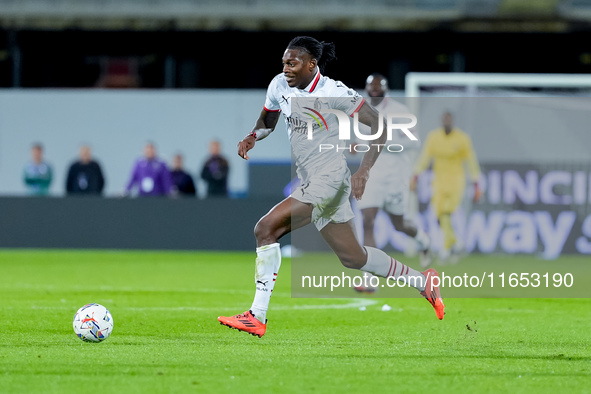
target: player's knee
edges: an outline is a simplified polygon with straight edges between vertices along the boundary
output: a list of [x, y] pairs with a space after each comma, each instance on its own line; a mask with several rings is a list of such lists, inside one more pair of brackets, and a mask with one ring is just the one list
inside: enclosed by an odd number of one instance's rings
[[259, 220], [255, 226], [254, 230], [254, 234], [256, 239], [259, 244], [262, 242], [273, 243], [277, 241], [274, 236], [273, 227], [272, 221], [267, 217], [269, 216], [265, 216]]

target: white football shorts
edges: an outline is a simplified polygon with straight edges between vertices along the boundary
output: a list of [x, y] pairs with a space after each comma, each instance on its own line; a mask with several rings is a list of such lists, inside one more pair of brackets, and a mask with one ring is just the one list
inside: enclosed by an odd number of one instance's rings
[[336, 223], [344, 223], [355, 217], [351, 207], [349, 199], [351, 191], [350, 172], [348, 166], [342, 166], [334, 170], [311, 176], [308, 181], [296, 189], [291, 195], [291, 197], [301, 202], [311, 204], [313, 208], [311, 220], [319, 231], [331, 222]]
[[378, 208], [395, 215], [403, 215], [408, 208], [410, 191], [410, 177], [403, 171], [398, 171], [382, 166], [374, 166], [370, 172], [370, 176], [363, 195], [361, 199], [356, 204], [359, 209], [374, 208]]

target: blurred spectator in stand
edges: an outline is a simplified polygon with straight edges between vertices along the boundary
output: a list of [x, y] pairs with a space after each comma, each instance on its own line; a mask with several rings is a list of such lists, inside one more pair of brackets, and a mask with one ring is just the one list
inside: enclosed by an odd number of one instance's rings
[[221, 154], [221, 149], [220, 142], [216, 140], [210, 141], [209, 150], [210, 156], [204, 164], [201, 174], [201, 178], [208, 183], [207, 194], [208, 197], [228, 197], [227, 184], [229, 169], [229, 163]]
[[171, 172], [172, 181], [173, 185], [173, 189], [176, 194], [180, 196], [196, 196], [196, 190], [195, 185], [192, 178], [183, 168], [183, 156], [180, 154], [176, 154], [173, 159], [173, 168]]
[[49, 195], [49, 189], [52, 179], [52, 168], [43, 158], [43, 146], [39, 143], [35, 143], [31, 148], [32, 161], [27, 164], [24, 169], [24, 180], [28, 195], [39, 196]]
[[66, 186], [66, 191], [68, 195], [101, 195], [104, 187], [104, 177], [100, 165], [92, 159], [91, 148], [88, 146], [81, 146], [79, 153], [79, 160], [78, 160], [71, 164], [67, 175]]
[[172, 182], [170, 173], [165, 162], [157, 158], [155, 145], [149, 141], [144, 148], [144, 157], [136, 160], [131, 176], [125, 191], [125, 196], [130, 195], [135, 186], [138, 188], [138, 194], [140, 197], [151, 196], [165, 196], [170, 195], [172, 188]]

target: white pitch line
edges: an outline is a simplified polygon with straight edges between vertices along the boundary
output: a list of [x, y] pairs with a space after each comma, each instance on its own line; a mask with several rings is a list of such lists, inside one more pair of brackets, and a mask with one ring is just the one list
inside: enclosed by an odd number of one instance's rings
[[[329, 304], [303, 305], [276, 305], [271, 307], [272, 310], [318, 310], [341, 309], [351, 309], [370, 306], [378, 303], [378, 301], [370, 299], [358, 299], [347, 303], [337, 304], [333, 303]], [[182, 306], [184, 307], [120, 307], [114, 308], [120, 311], [130, 311], [134, 312], [149, 311], [166, 311], [175, 312], [192, 311], [199, 312], [222, 311], [234, 311], [244, 309], [244, 304], [234, 306], [214, 307]], [[70, 307], [62, 305], [56, 306], [32, 306], [32, 309], [40, 310], [53, 309], [73, 309]]]
[[[68, 292], [85, 292], [96, 293], [108, 291], [109, 292], [141, 292], [164, 293], [203, 293], [226, 294], [238, 294], [253, 295], [255, 290], [218, 289], [196, 288], [190, 289], [176, 288], [172, 289], [151, 287], [138, 287], [138, 288], [123, 286], [125, 287], [103, 286], [94, 287], [84, 286], [71, 286], [67, 287], [46, 285], [12, 284], [12, 285], [0, 287], [0, 291], [28, 290], [43, 291]], [[273, 292], [273, 296], [278, 297], [291, 297], [291, 292]]]
[[293, 309], [298, 310], [304, 310], [327, 309], [347, 309], [354, 308], [365, 307], [377, 304], [378, 301], [370, 299], [357, 299], [357, 300], [344, 304], [330, 304], [308, 305], [279, 305], [273, 309], [285, 310], [289, 310]]
[[[360, 299], [348, 303], [338, 304], [328, 304], [306, 305], [279, 305], [271, 306], [271, 310], [316, 310], [339, 309], [349, 309], [353, 308], [366, 307], [377, 304], [379, 301], [368, 299]], [[152, 311], [156, 310], [165, 311], [203, 311], [236, 310], [244, 307], [244, 305], [233, 307], [190, 307], [192, 306], [184, 307], [127, 307], [117, 308], [119, 309], [135, 311]]]
[[[341, 309], [351, 309], [376, 305], [378, 301], [371, 299], [359, 299], [359, 300], [341, 304], [294, 305], [272, 305], [271, 310], [318, 310]], [[234, 306], [206, 307], [189, 306], [179, 307], [116, 307], [117, 310], [141, 312], [142, 311], [163, 311], [178, 312], [189, 311], [200, 312], [223, 311], [232, 311], [241, 310], [245, 307], [244, 303]], [[488, 309], [487, 312], [492, 313], [539, 313], [539, 310], [527, 309]], [[37, 310], [74, 310], [75, 308], [61, 304], [62, 305], [44, 306], [33, 305], [30, 309]], [[402, 308], [393, 307], [390, 312], [416, 311], [426, 309], [423, 307], [406, 306]], [[15, 309], [13, 306], [0, 306], [0, 310], [10, 310]]]

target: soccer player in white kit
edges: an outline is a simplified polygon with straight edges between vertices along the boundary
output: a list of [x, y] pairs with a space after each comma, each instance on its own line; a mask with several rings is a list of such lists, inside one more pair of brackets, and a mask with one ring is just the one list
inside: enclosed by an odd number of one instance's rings
[[[431, 279], [438, 274], [433, 268], [421, 273], [392, 258], [379, 249], [362, 246], [356, 237], [349, 197], [351, 193], [356, 200], [361, 198], [372, 167], [380, 152], [375, 146], [365, 153], [358, 171], [351, 176], [342, 151], [332, 150], [322, 152], [318, 150], [320, 144], [339, 145], [338, 122], [336, 116], [331, 114], [321, 117], [322, 121], [314, 125], [314, 139], [308, 139], [308, 124], [303, 114], [307, 112], [322, 115], [322, 110], [339, 110], [351, 116], [356, 113], [360, 122], [370, 126], [373, 134], [377, 134], [379, 122], [383, 122], [378, 113], [355, 91], [321, 74], [327, 62], [335, 59], [334, 45], [303, 36], [294, 38], [287, 47], [282, 58], [283, 72], [275, 77], [269, 85], [266, 101], [253, 130], [238, 145], [238, 154], [245, 159], [249, 159], [248, 153], [258, 141], [268, 136], [275, 129], [281, 111], [285, 118], [301, 185], [291, 195], [275, 206], [259, 220], [254, 229], [257, 245], [257, 254], [255, 272], [255, 296], [251, 308], [244, 313], [229, 317], [223, 316], [217, 318], [221, 324], [261, 337], [266, 333], [266, 314], [281, 262], [279, 239], [284, 235], [313, 222], [325, 240], [345, 267], [369, 272], [379, 277], [401, 279], [414, 286], [432, 304], [439, 319], [444, 318], [444, 307], [438, 287]], [[386, 132], [382, 134], [375, 144], [385, 144]]]
[[[409, 220], [405, 220], [404, 215], [408, 208], [410, 195], [410, 183], [413, 173], [414, 158], [420, 147], [419, 141], [413, 141], [407, 138], [399, 129], [393, 136], [392, 142], [403, 146], [403, 151], [394, 151], [384, 150], [379, 156], [371, 170], [371, 175], [366, 185], [363, 198], [357, 202], [357, 206], [361, 211], [363, 219], [364, 239], [364, 245], [375, 247], [376, 243], [374, 233], [375, 219], [380, 208], [386, 212], [396, 230], [404, 233], [415, 240], [420, 251], [421, 266], [425, 267], [430, 264], [431, 256], [429, 251], [430, 239], [426, 233]], [[371, 105], [382, 114], [402, 114], [411, 112], [405, 105], [387, 96], [388, 84], [386, 77], [378, 73], [367, 76], [365, 91], [370, 100]], [[355, 291], [371, 293], [377, 291], [376, 287], [362, 285], [355, 287]], [[368, 279], [363, 283], [370, 283]]]

